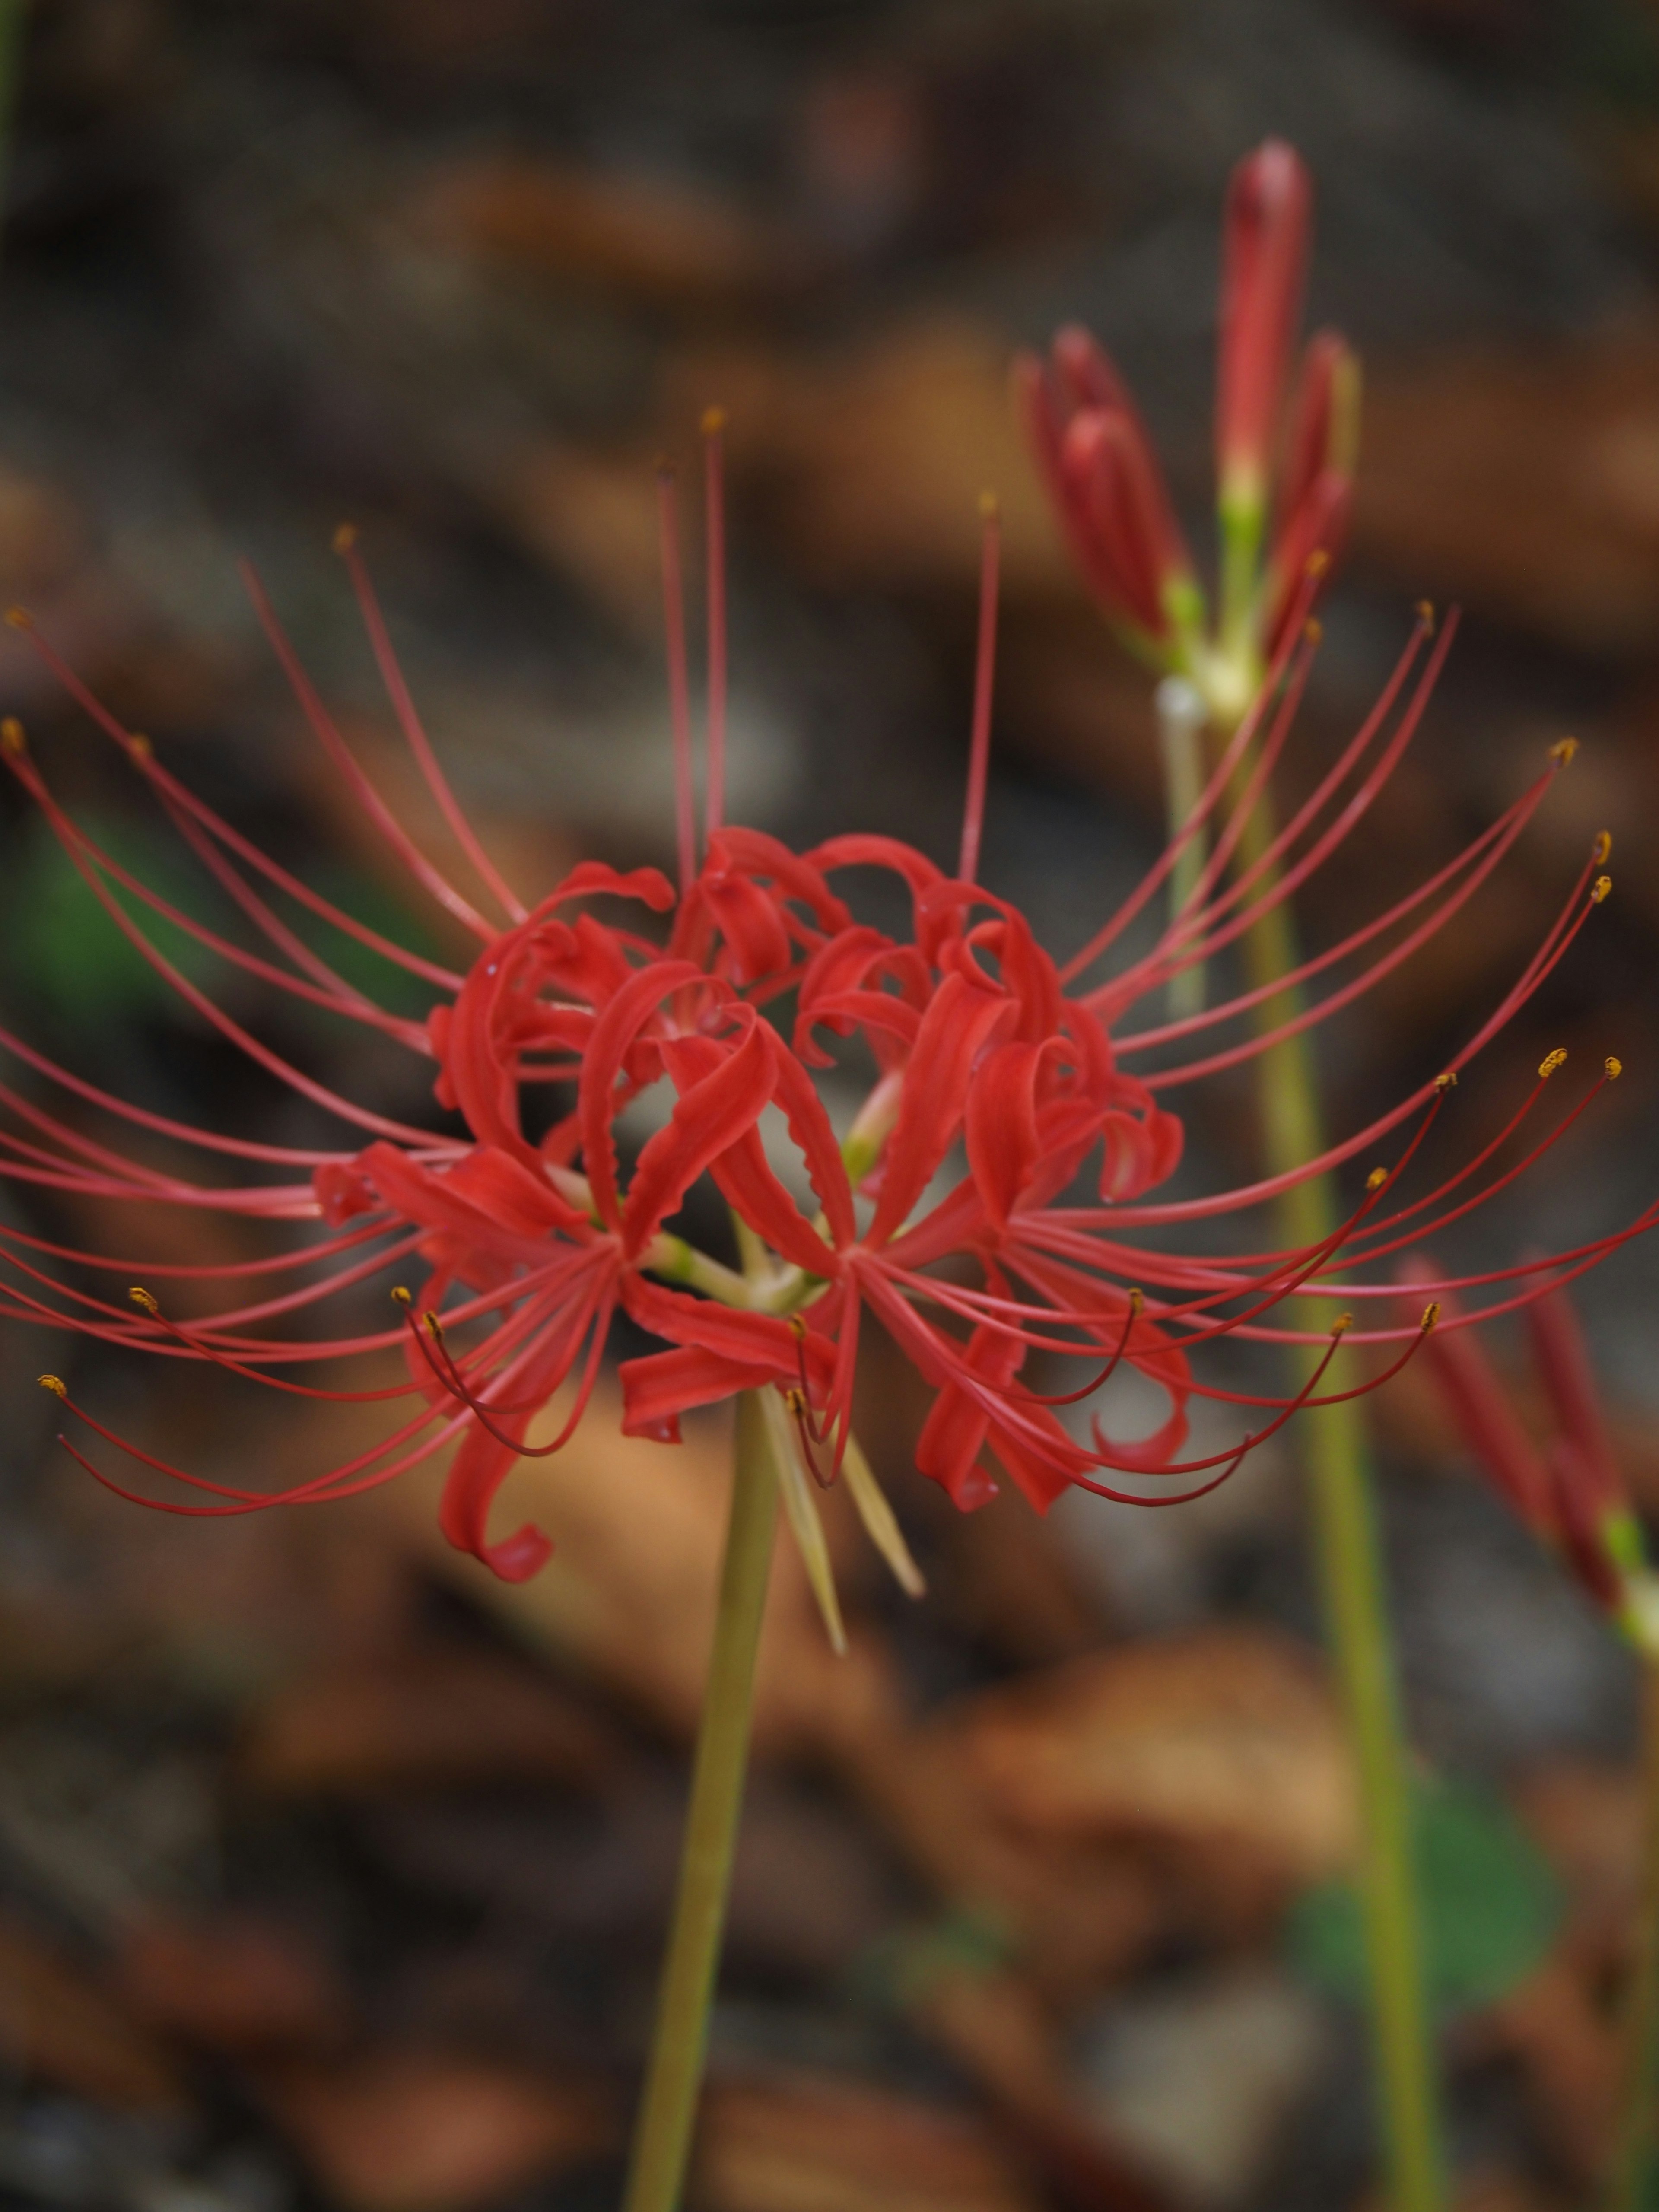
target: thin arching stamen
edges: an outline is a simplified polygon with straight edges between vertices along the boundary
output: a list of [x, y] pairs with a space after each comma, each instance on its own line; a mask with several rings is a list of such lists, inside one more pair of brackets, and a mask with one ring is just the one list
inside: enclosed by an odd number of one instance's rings
[[459, 990], [464, 976], [407, 950], [337, 908], [261, 851], [161, 766], [145, 741], [126, 729], [42, 637], [23, 610], [12, 609], [5, 620], [25, 635], [32, 649], [69, 695], [121, 750], [161, 796], [177, 804], [242, 861], [324, 921], [393, 963], [445, 990]]
[[957, 876], [964, 884], [975, 881], [979, 860], [988, 781], [994, 690], [1000, 571], [1000, 527], [999, 506], [994, 493], [981, 495], [982, 538], [975, 678], [968, 781]]
[[289, 1382], [235, 1360], [192, 1334], [185, 1327], [170, 1319], [148, 1289], [135, 1285], [128, 1291], [129, 1300], [162, 1331], [196, 1357], [236, 1375], [285, 1395], [340, 1403], [372, 1403], [410, 1396], [416, 1387], [410, 1382], [368, 1391], [331, 1391]]
[[673, 753], [679, 889], [684, 898], [696, 878], [697, 861], [690, 702], [682, 569], [679, 547], [676, 483], [673, 470], [665, 464], [659, 469], [657, 479], [659, 541]]
[[556, 1340], [560, 1347], [570, 1341], [571, 1353], [558, 1378], [561, 1382], [575, 1358], [581, 1338], [592, 1324], [593, 1332], [576, 1405], [559, 1435], [544, 1445], [532, 1447], [497, 1429], [491, 1416], [498, 1413], [534, 1412], [547, 1402], [556, 1381], [539, 1397], [519, 1406], [499, 1406], [480, 1400], [470, 1387], [446, 1343], [441, 1323], [433, 1310], [423, 1311], [417, 1324], [411, 1312], [408, 1316], [415, 1339], [437, 1380], [468, 1409], [492, 1439], [524, 1459], [550, 1457], [562, 1449], [577, 1425], [591, 1396], [612, 1304], [603, 1288], [596, 1285], [575, 1316], [566, 1318], [562, 1335]]
[[702, 422], [704, 459], [708, 642], [708, 702], [706, 752], [705, 836], [711, 836], [724, 824], [727, 672], [726, 562], [725, 515], [724, 446], [725, 411], [715, 405], [706, 410]]
[[[1343, 939], [1268, 982], [1243, 992], [1192, 1016], [1143, 1030], [1112, 1033], [1116, 1053], [1151, 1048], [1239, 1017], [1263, 1001], [1304, 983], [1350, 957], [1443, 891], [1466, 872], [1481, 866], [1496, 846], [1500, 848], [1486, 869], [1486, 874], [1505, 855], [1549, 787], [1550, 778], [1543, 776], [1451, 860], [1396, 902]], [[1182, 961], [1158, 969], [1146, 988], [1149, 988], [1192, 960], [1208, 960], [1214, 947], [1208, 939], [1186, 953]], [[1442, 926], [1456, 909], [1448, 902], [1438, 910]]]
[[[1235, 1472], [1246, 1456], [1283, 1429], [1294, 1416], [1310, 1402], [1333, 1360], [1352, 1320], [1345, 1315], [1331, 1326], [1326, 1349], [1303, 1386], [1263, 1430], [1247, 1435], [1238, 1446], [1194, 1461], [1170, 1463], [1156, 1470], [1144, 1470], [1111, 1459], [1097, 1419], [1093, 1425], [1097, 1456], [1097, 1464], [1108, 1470], [1122, 1473], [1150, 1472], [1158, 1476], [1200, 1474], [1221, 1466], [1226, 1475]], [[1097, 1487], [1080, 1475], [1076, 1479], [1086, 1488]]]
[[289, 975], [258, 955], [245, 951], [172, 904], [118, 862], [57, 804], [38, 769], [16, 769], [19, 779], [34, 799], [67, 856], [73, 858], [72, 848], [161, 919], [210, 952], [261, 980], [327, 1011], [376, 1029], [427, 1058], [431, 1048], [423, 1025], [387, 1012], [362, 994]]
[[472, 829], [435, 757], [392, 647], [379, 600], [357, 544], [357, 533], [354, 526], [343, 524], [335, 533], [334, 550], [343, 557], [382, 681], [401, 730], [425, 781], [449, 830], [489, 892], [514, 925], [527, 919], [527, 909], [506, 883]]
[[1133, 1331], [1145, 1304], [1144, 1292], [1135, 1286], [1129, 1291], [1121, 1339], [1098, 1373], [1080, 1389], [1069, 1393], [1051, 1395], [1024, 1391], [1018, 1394], [1028, 1402], [1052, 1407], [1074, 1404], [1095, 1394], [1110, 1380], [1125, 1357]]
[[1293, 655], [1304, 647], [1303, 629], [1317, 588], [1317, 579], [1304, 576], [1283, 637], [1262, 684], [1218, 761], [1199, 800], [1181, 835], [1170, 841], [1126, 901], [1086, 944], [1059, 967], [1060, 982], [1069, 983], [1091, 966], [1127, 928], [1165, 882], [1188, 844], [1198, 836], [1224, 795], [1273, 700], [1277, 696]]
[[257, 616], [308, 724], [374, 823], [416, 882], [461, 925], [486, 941], [498, 933], [419, 848], [368, 777], [340, 733], [287, 635], [251, 562], [238, 564]]

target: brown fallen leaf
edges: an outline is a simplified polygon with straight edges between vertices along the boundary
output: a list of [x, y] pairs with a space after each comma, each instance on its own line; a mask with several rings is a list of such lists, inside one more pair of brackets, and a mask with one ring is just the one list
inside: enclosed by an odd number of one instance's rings
[[1040, 479], [1022, 439], [1009, 392], [1013, 341], [994, 324], [934, 313], [890, 326], [858, 348], [823, 356], [729, 350], [686, 354], [667, 374], [659, 419], [693, 426], [702, 404], [718, 399], [732, 420], [729, 449], [737, 483], [749, 475], [765, 489], [793, 555], [806, 572], [828, 582], [901, 589], [971, 589], [979, 562], [978, 495], [989, 487], [1000, 503], [1003, 582], [1008, 598], [1081, 599]]
[[1016, 1828], [1075, 1839], [1127, 1835], [1191, 1844], [1251, 1858], [1291, 1887], [1328, 1875], [1349, 1863], [1357, 1841], [1352, 1775], [1334, 1705], [1310, 1655], [1285, 1638], [1261, 1629], [1220, 1626], [1176, 1638], [1147, 1641], [1088, 1657], [987, 1692], [940, 1725], [955, 1731], [994, 1815]]
[[258, 1791], [277, 1796], [322, 1791], [351, 1796], [505, 1778], [593, 1787], [611, 1767], [611, 1747], [601, 1726], [568, 1693], [522, 1663], [481, 1651], [435, 1649], [396, 1651], [361, 1663], [330, 1667], [280, 1688], [254, 1710], [245, 1729], [234, 1765], [240, 1781]]
[[616, 2142], [617, 2119], [607, 2092], [592, 2083], [553, 2079], [527, 2069], [437, 2051], [393, 2051], [372, 2053], [348, 2065], [297, 2063], [258, 2075], [260, 2097], [330, 2197], [350, 2212], [439, 2212], [477, 2203], [605, 2152]]
[[1054, 2015], [1026, 1979], [1014, 1973], [963, 1973], [939, 1975], [913, 1999], [908, 2014], [979, 2084], [1012, 2139], [1022, 2144], [1064, 2203], [1085, 2212], [1163, 2212], [1167, 2193], [1130, 2154], [1088, 2122], [1070, 2081], [1063, 2035]]
[[1527, 2086], [1528, 2110], [1550, 2154], [1584, 2185], [1605, 2179], [1609, 2146], [1616, 2138], [1625, 2065], [1623, 2039], [1570, 1944], [1562, 1947], [1536, 1973], [1472, 2022], [1462, 2041], [1484, 2056], [1501, 2056], [1516, 2067]]
[[1513, 1793], [1520, 1817], [1552, 1863], [1566, 1889], [1571, 1923], [1581, 1931], [1627, 1940], [1635, 1925], [1640, 1899], [1643, 1825], [1642, 1784], [1636, 1769], [1599, 1761], [1553, 1760], [1526, 1775]]
[[0, 2063], [12, 2071], [122, 2110], [175, 2112], [188, 2101], [169, 2053], [95, 1979], [21, 1923], [9, 1917], [0, 1921]]
[[1024, 2176], [983, 2124], [964, 2115], [908, 2101], [870, 2086], [821, 2075], [790, 2075], [750, 2081], [716, 2081], [709, 2086], [701, 2118], [690, 2202], [702, 2212], [1034, 2212], [1039, 2200]]
[[642, 175], [609, 174], [520, 152], [453, 160], [422, 179], [412, 226], [441, 246], [475, 252], [507, 266], [592, 287], [610, 296], [678, 308], [726, 306], [775, 290], [800, 272], [800, 254], [785, 234], [738, 205], [678, 180], [670, 186]]
[[[554, 1539], [553, 1558], [531, 1582], [508, 1586], [445, 1543], [435, 1523], [435, 1477], [423, 1474], [380, 1493], [384, 1511], [430, 1567], [464, 1590], [534, 1649], [555, 1650], [680, 1737], [694, 1731], [708, 1661], [729, 1481], [729, 1431], [724, 1420], [686, 1421], [684, 1443], [675, 1447], [621, 1436], [619, 1394], [605, 1384], [569, 1443], [553, 1458], [519, 1462], [495, 1510], [501, 1528], [531, 1518]], [[830, 1646], [791, 1539], [780, 1527], [758, 1672], [754, 1733], [763, 1752], [804, 1751], [859, 1729], [870, 1712], [885, 1708], [894, 1695], [880, 1652], [866, 1637], [838, 1660]], [[532, 1425], [531, 1438], [556, 1433], [564, 1416], [558, 1400]]]
[[1644, 326], [1547, 352], [1476, 351], [1368, 379], [1364, 446], [1353, 524], [1356, 553], [1389, 568], [1408, 589], [1451, 596], [1580, 648], [1622, 653], [1646, 649], [1659, 622], [1659, 334]]
[[245, 1914], [226, 1913], [189, 1919], [151, 1915], [126, 1932], [118, 1958], [118, 1983], [131, 2009], [148, 2024], [207, 2050], [241, 2054], [319, 2047], [337, 2042], [348, 2022], [349, 1999], [327, 1960], [301, 1931]]

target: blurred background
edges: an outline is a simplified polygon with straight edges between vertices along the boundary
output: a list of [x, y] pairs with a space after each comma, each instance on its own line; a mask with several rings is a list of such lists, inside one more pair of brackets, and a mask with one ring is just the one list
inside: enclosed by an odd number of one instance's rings
[[[1007, 400], [1012, 349], [1080, 318], [1134, 381], [1200, 544], [1208, 448], [1218, 201], [1231, 165], [1266, 132], [1288, 136], [1316, 173], [1318, 234], [1310, 302], [1358, 342], [1369, 379], [1353, 547], [1328, 607], [1326, 641], [1286, 782], [1305, 787], [1377, 689], [1425, 593], [1462, 600], [1468, 622], [1413, 756], [1341, 866], [1310, 888], [1304, 927], [1327, 941], [1449, 855], [1572, 732], [1583, 749], [1511, 863], [1454, 928], [1324, 1040], [1339, 1129], [1433, 1072], [1519, 969], [1603, 826], [1617, 893], [1525, 1018], [1458, 1094], [1458, 1143], [1495, 1127], [1553, 1046], [1625, 1079], [1492, 1219], [1446, 1254], [1491, 1264], [1598, 1233], [1653, 1194], [1659, 1006], [1659, 15], [1648, 0], [40, 0], [22, 11], [0, 236], [0, 584], [170, 766], [318, 887], [408, 944], [456, 949], [419, 910], [304, 730], [237, 580], [255, 562], [344, 728], [426, 834], [330, 534], [355, 520], [399, 652], [459, 793], [520, 889], [533, 893], [580, 854], [668, 866], [672, 859], [653, 471], [664, 454], [694, 485], [703, 407], [728, 410], [733, 605], [732, 813], [795, 842], [881, 828], [945, 859], [955, 848], [971, 690], [977, 498], [994, 487], [1006, 518], [994, 767], [982, 870], [1058, 952], [1086, 936], [1156, 850], [1162, 806], [1145, 676], [1107, 638], [1068, 577]], [[0, 1339], [0, 2194], [114, 2212], [562, 2212], [614, 2203], [680, 1813], [721, 1510], [722, 1433], [691, 1428], [681, 1455], [619, 1443], [604, 1413], [514, 1493], [556, 1537], [553, 1566], [517, 1592], [447, 1553], [421, 1480], [330, 1512], [202, 1525], [143, 1515], [96, 1490], [52, 1443], [54, 1406], [32, 1386], [43, 1364], [149, 1447], [224, 1480], [301, 1480], [361, 1439], [329, 1414], [13, 1328]], [[1320, 1651], [1295, 1466], [1267, 1450], [1201, 1507], [1141, 1515], [1075, 1498], [1039, 1524], [1015, 1498], [961, 1519], [906, 1471], [923, 1408], [899, 1363], [873, 1352], [860, 1431], [889, 1479], [932, 1590], [908, 1606], [842, 1529], [854, 1650], [831, 1658], [791, 1562], [774, 1600], [751, 1800], [696, 2186], [707, 2212], [1246, 2212], [1360, 2203], [1371, 2185], [1362, 2040], [1343, 1878], [1353, 1813]], [[1628, 1954], [1638, 1838], [1634, 1692], [1626, 1654], [1461, 1461], [1431, 1394], [1408, 1379], [1376, 1402], [1390, 1557], [1413, 1736], [1434, 1780], [1435, 1967], [1464, 2200], [1497, 2212], [1582, 2202], [1595, 2179], [1617, 2073], [1609, 2008]], [[288, 1143], [337, 1142], [331, 1125], [252, 1073], [130, 955], [16, 794], [0, 803], [4, 1017], [90, 1079], [160, 1111]], [[15, 640], [3, 647], [0, 702], [27, 722], [56, 787], [128, 865], [197, 911], [200, 884], [123, 766]], [[1637, 1246], [1583, 1286], [1630, 1483], [1659, 1508], [1659, 1277]], [[420, 1117], [425, 1080], [199, 957], [190, 971], [239, 1018], [340, 1089]], [[237, 1260], [240, 1231], [4, 1200], [15, 1224], [154, 1258]], [[1188, 1101], [1193, 1184], [1239, 1180], [1254, 1146], [1246, 1087]]]

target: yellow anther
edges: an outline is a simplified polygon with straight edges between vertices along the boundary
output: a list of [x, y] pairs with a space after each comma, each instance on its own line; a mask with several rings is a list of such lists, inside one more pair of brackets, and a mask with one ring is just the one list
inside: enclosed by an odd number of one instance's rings
[[1310, 618], [1304, 626], [1304, 641], [1310, 647], [1316, 647], [1322, 641], [1323, 631], [1322, 623], [1316, 618]]
[[1548, 1080], [1565, 1062], [1568, 1056], [1565, 1048], [1557, 1048], [1550, 1052], [1539, 1065], [1538, 1073], [1540, 1079]]
[[1597, 878], [1591, 889], [1590, 896], [1593, 903], [1600, 904], [1604, 902], [1610, 894], [1613, 887], [1612, 878], [1607, 875], [1604, 874]]
[[1610, 1081], [1616, 1081], [1622, 1073], [1622, 1062], [1615, 1056], [1609, 1055], [1604, 1061], [1604, 1071], [1607, 1079]]
[[1144, 1291], [1138, 1287], [1132, 1287], [1128, 1292], [1128, 1304], [1132, 1316], [1138, 1317], [1143, 1310], [1145, 1304]]
[[27, 750], [26, 734], [22, 724], [15, 717], [8, 716], [0, 720], [0, 747], [9, 755], [15, 757], [22, 755]]
[[1441, 1314], [1441, 1304], [1437, 1301], [1432, 1301], [1425, 1309], [1420, 1323], [1421, 1329], [1425, 1332], [1431, 1330], [1437, 1326]]
[[1000, 514], [1000, 503], [995, 491], [988, 489], [980, 493], [977, 504], [981, 520], [988, 523], [996, 520]]
[[1580, 741], [1575, 737], [1568, 736], [1559, 740], [1550, 747], [1548, 757], [1551, 760], [1563, 766], [1571, 763], [1578, 750]]
[[443, 1342], [442, 1328], [436, 1313], [428, 1309], [421, 1315], [421, 1322], [434, 1342], [441, 1346]]
[[798, 1341], [804, 1340], [806, 1332], [805, 1324], [799, 1314], [792, 1314], [787, 1317], [789, 1328]]
[[412, 1305], [412, 1295], [406, 1286], [398, 1285], [392, 1288], [390, 1293], [392, 1299], [399, 1305], [406, 1309]]
[[1425, 599], [1417, 603], [1416, 614], [1424, 625], [1427, 635], [1433, 636], [1436, 624], [1436, 611], [1432, 602]]
[[1388, 1180], [1388, 1170], [1380, 1165], [1372, 1170], [1367, 1178], [1365, 1187], [1368, 1192], [1376, 1190], [1382, 1187]]
[[1610, 856], [1613, 841], [1609, 831], [1602, 830], [1597, 836], [1593, 845], [1591, 857], [1592, 864], [1599, 866], [1607, 861]]
[[1304, 574], [1310, 580], [1316, 580], [1323, 576], [1330, 566], [1330, 556], [1324, 549], [1317, 549], [1310, 556], [1305, 565]]
[[14, 605], [6, 611], [5, 620], [9, 626], [21, 630], [32, 630], [33, 627], [33, 617], [26, 609]]
[[728, 417], [725, 408], [717, 404], [711, 404], [706, 408], [701, 418], [701, 432], [704, 437], [710, 438], [721, 434], [726, 427]]
[[804, 1417], [806, 1408], [803, 1395], [798, 1387], [791, 1386], [784, 1389], [783, 1395], [786, 1406], [792, 1416], [798, 1418]]
[[1353, 1321], [1352, 1313], [1346, 1313], [1338, 1316], [1331, 1326], [1330, 1334], [1334, 1340], [1340, 1337], [1352, 1327]]
[[130, 1301], [136, 1306], [153, 1316], [159, 1316], [161, 1310], [155, 1297], [145, 1287], [135, 1285], [130, 1288], [128, 1293]]
[[134, 733], [129, 738], [129, 750], [131, 756], [140, 759], [148, 760], [153, 757], [154, 748], [150, 738], [143, 733]]
[[67, 1400], [67, 1390], [63, 1380], [54, 1374], [46, 1373], [37, 1377], [40, 1386], [62, 1400]]
[[1443, 1092], [1457, 1085], [1458, 1079], [1456, 1072], [1448, 1070], [1436, 1078], [1433, 1087], [1439, 1091]]
[[351, 550], [356, 544], [359, 534], [357, 526], [349, 522], [341, 522], [332, 534], [332, 550], [338, 555], [343, 556]]

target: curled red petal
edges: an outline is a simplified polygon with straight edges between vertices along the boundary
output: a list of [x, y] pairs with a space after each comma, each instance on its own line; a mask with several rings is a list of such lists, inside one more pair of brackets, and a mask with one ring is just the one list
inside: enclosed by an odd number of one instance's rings
[[[668, 1123], [653, 1134], [641, 1150], [623, 1208], [621, 1229], [625, 1258], [635, 1260], [666, 1217], [677, 1211], [690, 1187], [723, 1154], [750, 1132], [770, 1098], [775, 1060], [774, 1033], [749, 1007], [736, 1009], [746, 1031], [736, 1044], [716, 1048], [718, 1063], [696, 1076], [678, 1095]], [[665, 1048], [665, 1060], [672, 1078], [690, 1067], [671, 1042]]]

